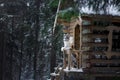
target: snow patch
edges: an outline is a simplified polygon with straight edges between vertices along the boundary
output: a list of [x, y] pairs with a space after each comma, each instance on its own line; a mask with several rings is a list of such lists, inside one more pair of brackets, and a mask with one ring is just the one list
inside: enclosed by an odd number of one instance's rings
[[51, 73], [51, 76], [59, 76], [61, 74], [55, 73]]
[[66, 72], [83, 72], [83, 69], [81, 67], [80, 69], [74, 68], [70, 68], [70, 71], [67, 66], [66, 69], [63, 70]]
[[1, 3], [0, 6], [3, 7], [4, 5], [4, 3]]

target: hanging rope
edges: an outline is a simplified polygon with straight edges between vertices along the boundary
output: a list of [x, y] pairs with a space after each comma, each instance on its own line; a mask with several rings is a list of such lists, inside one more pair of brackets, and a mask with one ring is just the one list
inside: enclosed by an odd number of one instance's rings
[[61, 0], [59, 0], [58, 6], [55, 19], [53, 29], [53, 34], [54, 34], [57, 22], [58, 14], [60, 8]]

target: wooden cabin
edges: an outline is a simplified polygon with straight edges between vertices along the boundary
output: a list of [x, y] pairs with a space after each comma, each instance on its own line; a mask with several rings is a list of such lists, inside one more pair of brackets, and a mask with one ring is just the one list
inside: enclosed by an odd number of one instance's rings
[[[115, 16], [97, 15], [84, 15], [84, 16], [73, 19], [69, 22], [64, 21], [59, 19], [58, 22], [58, 23], [63, 25], [64, 39], [64, 45], [61, 49], [63, 52], [63, 68], [61, 69], [58, 68], [59, 72], [59, 75], [57, 75], [57, 79], [53, 79], [53, 80], [120, 80], [120, 16]], [[61, 78], [61, 73], [62, 75], [62, 79]]]

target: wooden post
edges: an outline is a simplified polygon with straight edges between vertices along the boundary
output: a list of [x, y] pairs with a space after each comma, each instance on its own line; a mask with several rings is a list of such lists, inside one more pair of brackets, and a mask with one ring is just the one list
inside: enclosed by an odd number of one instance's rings
[[80, 63], [79, 68], [82, 68], [82, 22], [81, 17], [79, 17], [80, 23], [80, 53], [79, 54], [80, 58], [79, 58], [80, 60], [79, 63], [80, 61], [79, 65]]
[[78, 54], [78, 69], [82, 68], [82, 53], [81, 50]]
[[70, 49], [67, 50], [68, 54], [68, 70], [70, 70], [71, 66], [71, 54]]
[[81, 62], [80, 63], [80, 68], [82, 68], [82, 60], [83, 62], [82, 57], [82, 50], [80, 53]]
[[78, 53], [78, 69], [80, 69], [81, 65], [80, 67], [81, 63], [81, 57], [79, 51]]
[[67, 67], [66, 66], [66, 58], [65, 53], [66, 55], [65, 50], [63, 50], [63, 68]]
[[58, 14], [60, 8], [61, 2], [61, 0], [59, 0], [59, 1], [56, 14], [54, 23], [53, 28], [53, 34], [54, 34], [57, 22]]
[[55, 79], [56, 80], [60, 80], [60, 76], [56, 76]]
[[113, 30], [109, 30], [108, 40], [109, 44], [108, 48], [108, 52], [111, 52], [112, 48], [112, 36]]

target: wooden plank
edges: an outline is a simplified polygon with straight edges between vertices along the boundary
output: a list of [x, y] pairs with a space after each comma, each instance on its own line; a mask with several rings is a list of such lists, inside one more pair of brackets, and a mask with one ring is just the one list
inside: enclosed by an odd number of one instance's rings
[[109, 74], [101, 73], [103, 74], [97, 73], [91, 75], [94, 75], [92, 76], [103, 77], [112, 77], [110, 76], [120, 77], [120, 74], [114, 74], [116, 73], [110, 74]]
[[110, 54], [112, 56], [120, 56], [120, 52], [111, 52], [99, 51], [83, 51], [83, 54], [87, 54], [94, 55], [100, 54], [98, 55], [105, 55]]
[[89, 33], [87, 34], [83, 34], [84, 37], [95, 38], [108, 38], [108, 35], [97, 34]]
[[107, 38], [109, 36], [105, 35], [98, 34], [94, 34], [90, 37], [95, 38]]
[[102, 31], [103, 30], [107, 30], [107, 27], [99, 26], [93, 26], [92, 30], [93, 29], [94, 30], [98, 30]]
[[116, 59], [117, 60], [110, 60], [98, 59], [91, 59], [90, 62], [93, 63], [120, 63], [120, 60]]
[[81, 46], [91, 46], [89, 47], [99, 46], [103, 47], [108, 46], [108, 43], [101, 43], [89, 42], [85, 42], [81, 44], [83, 45]]
[[120, 70], [119, 67], [94, 67], [90, 69], [97, 70], [118, 70], [119, 71]]

